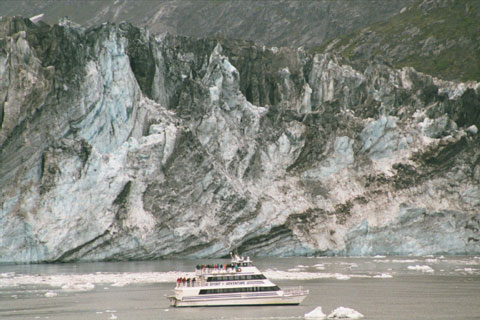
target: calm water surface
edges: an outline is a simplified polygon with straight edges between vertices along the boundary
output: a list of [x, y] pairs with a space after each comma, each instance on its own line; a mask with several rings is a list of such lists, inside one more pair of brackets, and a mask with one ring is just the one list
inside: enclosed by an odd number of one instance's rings
[[180, 276], [188, 276], [196, 264], [228, 263], [228, 260], [168, 260], [148, 262], [94, 263], [0, 266], [0, 319], [210, 319], [303, 319], [304, 314], [320, 306], [326, 314], [341, 306], [355, 309], [369, 319], [480, 319], [480, 257], [391, 257], [347, 258], [258, 258], [253, 261], [270, 279], [280, 286], [303, 286], [311, 290], [309, 295], [300, 306], [254, 307], [171, 308], [166, 298], [175, 285], [175, 279]]

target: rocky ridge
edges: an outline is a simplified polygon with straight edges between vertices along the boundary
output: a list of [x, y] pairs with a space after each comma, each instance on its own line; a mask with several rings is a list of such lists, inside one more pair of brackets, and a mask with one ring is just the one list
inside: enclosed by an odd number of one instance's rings
[[169, 35], [157, 36], [126, 23], [102, 25], [86, 29], [65, 19], [55, 26], [32, 24], [28, 19], [4, 18], [0, 22], [0, 225], [0, 262], [52, 262], [80, 260], [119, 260], [176, 257], [225, 257], [233, 247], [248, 255], [381, 254], [479, 254], [480, 202], [480, 114], [479, 83], [445, 81], [418, 72], [408, 67], [397, 69], [376, 60], [360, 71], [335, 54], [310, 54], [301, 49], [270, 48], [243, 41], [196, 39]]

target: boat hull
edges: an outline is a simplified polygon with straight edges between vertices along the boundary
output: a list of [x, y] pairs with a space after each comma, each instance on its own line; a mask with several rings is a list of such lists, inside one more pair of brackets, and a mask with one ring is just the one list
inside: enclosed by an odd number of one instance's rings
[[169, 297], [171, 306], [176, 307], [194, 307], [217, 306], [250, 306], [273, 305], [298, 305], [305, 299], [306, 295], [284, 296], [267, 296], [255, 297], [251, 296], [229, 295], [231, 296], [203, 297], [187, 297], [180, 299], [178, 299], [174, 296]]

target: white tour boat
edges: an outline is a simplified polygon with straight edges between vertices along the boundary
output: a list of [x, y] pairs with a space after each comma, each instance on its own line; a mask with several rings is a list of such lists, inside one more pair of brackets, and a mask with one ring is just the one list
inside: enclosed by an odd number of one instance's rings
[[253, 264], [249, 257], [245, 259], [236, 255], [234, 255], [230, 264], [200, 265], [196, 267], [195, 277], [186, 279], [186, 277], [177, 279], [177, 285], [174, 291], [174, 295], [169, 296], [171, 306], [178, 307], [219, 306], [273, 305], [298, 305], [305, 299], [309, 291], [299, 287], [281, 289], [263, 275]]

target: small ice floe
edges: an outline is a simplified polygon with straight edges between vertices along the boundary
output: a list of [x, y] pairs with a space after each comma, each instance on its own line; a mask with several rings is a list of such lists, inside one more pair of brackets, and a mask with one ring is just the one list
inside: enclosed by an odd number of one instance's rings
[[351, 269], [352, 268], [357, 268], [358, 266], [358, 264], [354, 263], [345, 262], [341, 262], [340, 265], [342, 265], [346, 266]]
[[453, 270], [456, 272], [460, 272], [469, 274], [473, 274], [479, 271], [479, 269], [469, 268], [465, 268], [461, 269], [457, 269]]
[[10, 278], [15, 276], [15, 272], [6, 272], [4, 273], [0, 273], [0, 277], [3, 278]]
[[363, 314], [362, 314], [355, 310], [350, 308], [343, 307], [339, 307], [330, 313], [328, 316], [329, 319], [359, 319], [364, 317]]
[[125, 280], [121, 279], [123, 280], [118, 280], [110, 285], [113, 287], [123, 287], [130, 284], [132, 282], [128, 280]]
[[288, 269], [289, 272], [296, 272], [303, 271], [308, 268], [308, 266], [302, 265], [300, 265], [302, 264], [298, 265], [293, 268]]
[[413, 263], [418, 262], [421, 260], [413, 259], [403, 259], [405, 260], [399, 259], [394, 259], [390, 262], [395, 263]]
[[95, 286], [95, 285], [89, 282], [85, 283], [69, 283], [65, 284], [61, 287], [63, 290], [70, 291], [86, 291], [93, 290]]
[[322, 308], [320, 305], [319, 307], [317, 307], [313, 310], [305, 314], [304, 317], [306, 319], [325, 319], [326, 317], [327, 316], [323, 313]]
[[351, 279], [351, 277], [347, 275], [341, 274], [336, 274], [335, 278], [338, 280], [347, 280]]
[[45, 293], [45, 297], [50, 298], [58, 296], [58, 293], [50, 291], [49, 291]]
[[373, 263], [383, 263], [387, 264], [385, 263], [390, 263], [391, 261], [387, 259], [385, 260], [373, 260]]
[[394, 277], [390, 274], [386, 273], [382, 273], [378, 275], [374, 275], [373, 278], [386, 279]]
[[434, 271], [434, 269], [429, 266], [425, 265], [416, 265], [414, 266], [408, 266], [408, 270], [412, 270], [419, 271], [426, 273], [433, 273]]

